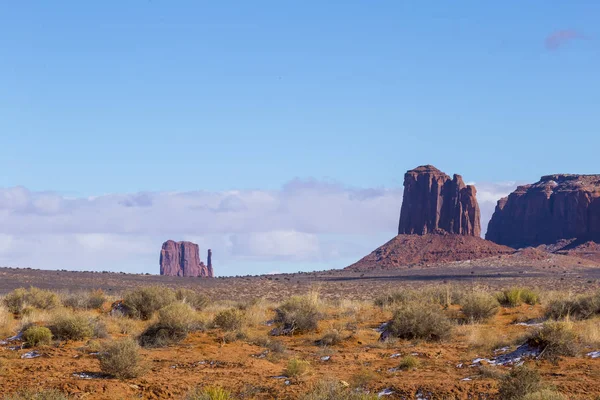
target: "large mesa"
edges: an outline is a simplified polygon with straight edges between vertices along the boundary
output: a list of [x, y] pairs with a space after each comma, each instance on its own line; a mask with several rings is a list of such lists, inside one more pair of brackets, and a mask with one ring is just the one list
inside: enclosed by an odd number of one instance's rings
[[399, 225], [398, 234], [411, 234], [446, 233], [480, 237], [481, 233], [480, 220], [480, 212], [476, 196], [476, 190], [474, 186], [465, 184], [461, 176], [456, 174], [451, 178], [446, 174], [431, 165], [425, 165], [406, 172], [404, 179], [404, 192]]
[[498, 201], [496, 208], [487, 230], [486, 238], [496, 243], [518, 248], [532, 246], [553, 244], [563, 240], [575, 240], [579, 243], [590, 240], [598, 241], [600, 237], [600, 175], [555, 174], [544, 176], [537, 183], [520, 186], [507, 197]]
[[185, 241], [177, 242], [169, 240], [163, 243], [160, 256], [160, 275], [186, 277], [213, 277], [212, 258], [212, 252], [209, 248], [208, 253], [207, 266], [200, 260], [199, 251], [199, 246], [194, 243]]
[[480, 237], [480, 212], [477, 200], [475, 186], [465, 185], [461, 176], [456, 174], [452, 178], [430, 165], [425, 165], [406, 172], [404, 179], [404, 194], [397, 236], [347, 268], [353, 270], [404, 268], [415, 266], [440, 265], [445, 263], [486, 258], [512, 254], [515, 250], [485, 240]]

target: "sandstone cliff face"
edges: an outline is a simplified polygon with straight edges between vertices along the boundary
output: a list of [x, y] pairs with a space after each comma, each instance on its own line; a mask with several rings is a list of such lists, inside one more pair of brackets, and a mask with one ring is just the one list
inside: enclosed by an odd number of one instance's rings
[[422, 235], [430, 233], [447, 233], [474, 236], [481, 236], [480, 219], [480, 212], [476, 196], [476, 188], [471, 185], [465, 185], [461, 176], [455, 174], [452, 179], [447, 175], [429, 164], [409, 171], [404, 176], [404, 193], [398, 230], [398, 234], [417, 234]]
[[211, 251], [209, 250], [208, 262], [209, 264], [207, 267], [200, 259], [198, 245], [190, 242], [176, 242], [169, 240], [162, 244], [160, 259], [160, 275], [187, 277], [213, 277], [211, 257]]
[[593, 240], [597, 241], [600, 237], [600, 175], [584, 175], [556, 174], [542, 177], [540, 181], [534, 184], [520, 186], [506, 198], [500, 200], [489, 224], [486, 239], [515, 248], [545, 244], [552, 244], [562, 239]]

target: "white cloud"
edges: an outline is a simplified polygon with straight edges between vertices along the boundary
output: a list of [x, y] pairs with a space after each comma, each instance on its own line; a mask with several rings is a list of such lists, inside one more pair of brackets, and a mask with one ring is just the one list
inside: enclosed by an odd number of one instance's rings
[[[334, 182], [294, 179], [279, 190], [270, 191], [254, 190], [211, 192], [149, 192], [107, 195], [84, 198], [74, 198], [46, 192], [33, 192], [21, 187], [0, 189], [0, 265], [25, 266], [37, 268], [91, 270], [116, 270], [157, 273], [158, 255], [162, 242], [168, 239], [194, 241], [200, 245], [202, 259], [208, 247], [213, 249], [216, 270], [234, 274], [259, 273], [290, 268], [282, 263], [313, 264], [341, 268], [377, 247], [396, 233], [402, 197], [402, 188], [350, 188]], [[477, 185], [484, 229], [499, 198], [509, 193], [516, 185], [512, 183], [501, 184], [481, 183]], [[245, 264], [254, 266], [252, 271], [245, 270]]]

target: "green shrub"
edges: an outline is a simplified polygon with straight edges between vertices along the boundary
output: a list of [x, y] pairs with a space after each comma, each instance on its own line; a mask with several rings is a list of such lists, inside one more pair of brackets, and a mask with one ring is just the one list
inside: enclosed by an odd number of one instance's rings
[[40, 345], [47, 345], [51, 344], [52, 338], [52, 333], [48, 328], [39, 326], [32, 326], [23, 331], [23, 338], [26, 344], [33, 347]]
[[547, 390], [543, 390], [528, 394], [523, 397], [523, 400], [568, 400], [567, 397], [558, 392], [551, 390], [545, 389]]
[[100, 367], [102, 372], [118, 379], [128, 379], [137, 377], [141, 375], [142, 371], [140, 350], [138, 344], [133, 340], [129, 338], [118, 341], [115, 341], [104, 345], [104, 346], [98, 357], [100, 362]]
[[194, 311], [189, 305], [182, 303], [173, 303], [159, 310], [158, 315], [158, 321], [146, 329], [141, 335], [139, 340], [142, 347], [161, 347], [170, 345], [184, 340], [195, 325], [197, 317]]
[[6, 295], [3, 300], [6, 307], [14, 314], [22, 314], [25, 309], [29, 306], [35, 308], [45, 310], [51, 309], [57, 307], [60, 303], [58, 295], [50, 291], [31, 287], [30, 289], [18, 288]]
[[68, 400], [69, 398], [67, 395], [57, 390], [48, 390], [42, 389], [37, 391], [30, 390], [26, 390], [11, 394], [3, 397], [4, 400]]
[[487, 320], [496, 315], [499, 309], [499, 303], [494, 297], [486, 293], [480, 292], [473, 292], [464, 296], [461, 301], [462, 311], [466, 318], [472, 321], [479, 322]]
[[174, 291], [168, 288], [157, 286], [148, 286], [134, 289], [126, 293], [123, 300], [123, 304], [129, 316], [145, 320], [151, 319], [155, 312], [168, 305], [176, 301], [176, 299]]
[[102, 290], [97, 290], [93, 291], [72, 293], [68, 293], [63, 300], [63, 305], [74, 309], [89, 310], [102, 308], [107, 299], [106, 296]]
[[286, 368], [284, 372], [286, 376], [291, 378], [300, 376], [305, 374], [309, 371], [310, 363], [307, 361], [295, 357], [288, 360]]
[[189, 332], [195, 325], [197, 320], [197, 316], [194, 310], [189, 305], [181, 303], [173, 303], [159, 310], [158, 315], [158, 323], [169, 328]]
[[521, 292], [521, 299], [525, 304], [532, 305], [538, 304], [540, 302], [538, 293], [530, 289], [524, 288]]
[[245, 316], [243, 311], [236, 308], [231, 308], [220, 312], [214, 317], [213, 324], [225, 331], [232, 331], [241, 330], [244, 325]]
[[276, 310], [275, 322], [287, 333], [315, 331], [318, 326], [318, 322], [323, 318], [319, 311], [316, 299], [310, 296], [294, 296], [281, 305]]
[[183, 288], [179, 288], [175, 293], [176, 299], [189, 305], [193, 308], [197, 310], [201, 310], [205, 308], [210, 302], [209, 298], [205, 295], [189, 289]]
[[540, 348], [542, 352], [540, 356], [547, 359], [554, 360], [561, 356], [574, 356], [578, 353], [577, 335], [573, 329], [572, 324], [568, 322], [552, 321], [543, 323], [542, 327], [533, 332], [528, 339], [528, 344], [534, 347]]
[[359, 392], [355, 391], [349, 388], [344, 387], [341, 383], [333, 380], [323, 380], [316, 383], [309, 392], [300, 397], [301, 400], [373, 400], [378, 399], [378, 395]]
[[573, 298], [564, 298], [556, 299], [548, 303], [545, 313], [546, 317], [552, 319], [560, 319], [568, 317], [575, 320], [582, 320], [591, 318], [596, 315], [600, 314], [600, 295], [596, 294], [594, 295], [584, 295]]
[[3, 299], [4, 304], [9, 311], [14, 314], [21, 314], [26, 305], [27, 290], [23, 288], [18, 288], [7, 294]]
[[56, 318], [50, 327], [50, 329], [54, 336], [62, 340], [81, 340], [95, 336], [94, 335], [94, 327], [90, 318], [84, 315], [76, 314], [68, 314], [64, 315], [61, 315]]
[[231, 393], [224, 389], [217, 387], [202, 388], [198, 387], [186, 395], [185, 400], [228, 400], [233, 399]]
[[516, 307], [524, 303], [531, 305], [539, 304], [539, 295], [534, 291], [530, 289], [524, 288], [518, 288], [514, 287], [499, 293], [495, 295], [497, 299], [500, 304], [506, 307]]
[[33, 307], [38, 309], [47, 310], [52, 309], [60, 305], [60, 300], [57, 294], [51, 291], [37, 288], [31, 287], [26, 298], [26, 302]]
[[400, 361], [398, 368], [404, 370], [414, 369], [419, 367], [420, 363], [419, 359], [411, 355], [408, 355], [403, 357]]
[[446, 315], [442, 311], [439, 306], [435, 304], [419, 303], [414, 302], [405, 304], [399, 307], [394, 313], [392, 319], [388, 324], [384, 333], [384, 336], [401, 338], [410, 340], [415, 339], [421, 339], [429, 341], [437, 341], [446, 339], [450, 336], [450, 332], [453, 325]]

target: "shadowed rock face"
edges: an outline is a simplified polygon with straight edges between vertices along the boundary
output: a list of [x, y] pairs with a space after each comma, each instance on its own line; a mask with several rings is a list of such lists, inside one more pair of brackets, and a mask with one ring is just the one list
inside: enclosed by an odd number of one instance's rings
[[506, 198], [500, 200], [489, 224], [486, 239], [515, 248], [545, 244], [553, 244], [563, 239], [596, 240], [600, 239], [600, 175], [585, 175], [557, 174], [542, 177], [538, 183], [520, 186]]
[[404, 193], [399, 224], [398, 234], [417, 234], [422, 235], [430, 233], [445, 233], [475, 236], [481, 236], [480, 219], [480, 212], [476, 196], [476, 188], [471, 185], [465, 185], [461, 176], [455, 174], [452, 179], [447, 175], [430, 165], [425, 165], [406, 172], [404, 179]]
[[169, 240], [163, 243], [160, 258], [160, 275], [188, 277], [213, 277], [211, 258], [211, 252], [209, 249], [209, 268], [200, 260], [199, 253], [199, 249], [198, 245], [190, 242], [176, 242]]

